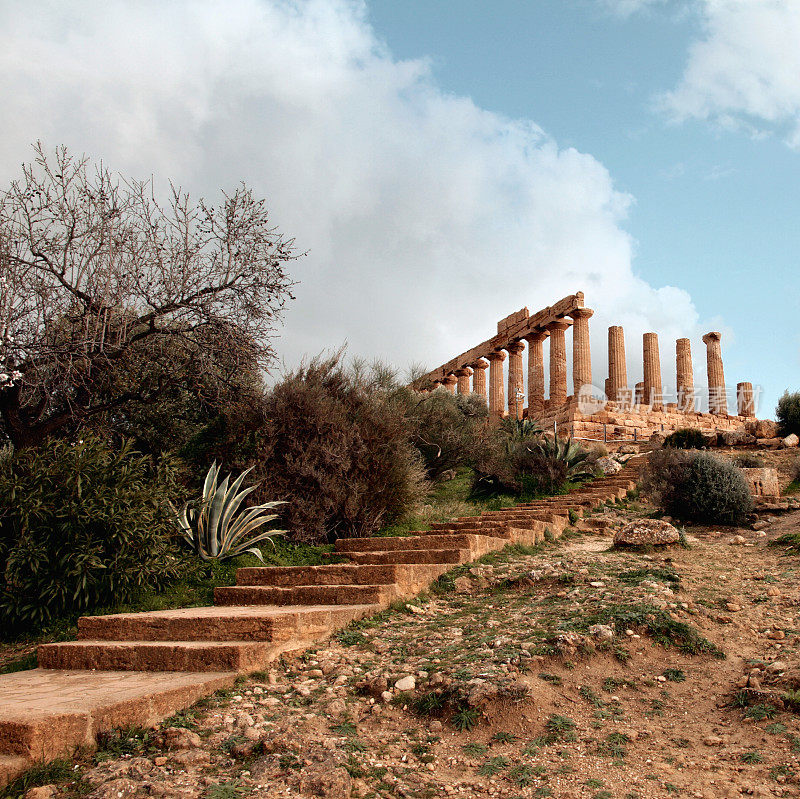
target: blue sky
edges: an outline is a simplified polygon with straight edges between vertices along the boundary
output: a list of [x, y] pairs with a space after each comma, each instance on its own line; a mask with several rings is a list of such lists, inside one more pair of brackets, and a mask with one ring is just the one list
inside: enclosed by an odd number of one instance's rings
[[641, 379], [641, 335], [658, 331], [665, 386], [674, 383], [674, 339], [686, 335], [693, 341], [696, 386], [706, 384], [702, 333], [722, 330], [727, 382], [748, 380], [766, 387], [762, 415], [769, 415], [784, 388], [800, 389], [800, 346], [798, 290], [800, 139], [800, 3], [795, 0], [427, 0], [86, 0], [82, 3], [0, 0], [0, 182], [15, 178], [37, 139], [100, 159], [125, 175], [175, 181], [211, 200], [243, 179], [268, 200], [275, 224], [309, 254], [292, 267], [299, 284], [276, 343], [285, 367], [346, 342], [352, 355], [383, 359], [402, 369], [415, 362], [432, 368], [491, 335], [498, 319], [525, 305], [533, 311], [581, 288], [596, 314], [591, 323], [595, 383], [603, 385], [608, 324], [625, 325], [630, 381]]

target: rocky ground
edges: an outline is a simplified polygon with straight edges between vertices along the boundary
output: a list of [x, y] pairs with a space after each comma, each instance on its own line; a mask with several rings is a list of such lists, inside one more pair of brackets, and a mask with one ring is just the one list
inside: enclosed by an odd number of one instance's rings
[[[619, 525], [652, 511], [641, 501], [600, 509], [598, 531], [574, 531], [558, 542], [492, 555], [443, 577], [428, 595], [343, 630], [333, 641], [243, 680], [237, 690], [212, 697], [153, 731], [127, 730], [107, 737], [99, 753], [83, 755], [70, 765], [74, 775], [57, 786], [33, 789], [31, 799], [85, 795], [98, 799], [137, 797], [362, 797], [687, 797], [800, 796], [800, 715], [800, 619], [800, 555], [772, 542], [785, 532], [800, 532], [800, 511], [768, 518], [765, 530], [686, 527], [686, 544], [647, 552], [614, 549], [610, 535]], [[767, 453], [780, 460], [784, 483], [789, 480], [786, 454]]]

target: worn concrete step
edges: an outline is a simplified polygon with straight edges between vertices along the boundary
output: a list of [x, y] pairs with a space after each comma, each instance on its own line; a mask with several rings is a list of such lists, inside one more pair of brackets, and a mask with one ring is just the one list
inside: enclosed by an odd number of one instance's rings
[[469, 549], [435, 549], [433, 550], [400, 550], [388, 552], [384, 551], [374, 552], [346, 552], [347, 557], [354, 562], [360, 564], [381, 564], [385, 563], [398, 564], [443, 564], [449, 567], [455, 565], [467, 562], [471, 559]]
[[[207, 673], [96, 671], [73, 671], [45, 670], [41, 668], [3, 675], [0, 681], [0, 750], [3, 754], [6, 778], [14, 778], [17, 765], [23, 770], [30, 760], [45, 761], [64, 756], [71, 757], [77, 748], [94, 746], [96, 733], [116, 727], [136, 726], [149, 727], [219, 689], [231, 687], [237, 675], [234, 671]], [[26, 762], [14, 761], [22, 757]]]
[[43, 645], [39, 647], [39, 666], [48, 669], [76, 669], [114, 671], [172, 671], [187, 672], [229, 671], [244, 672], [257, 670], [278, 657], [285, 649], [271, 642], [234, 641], [124, 641], [81, 640]]
[[379, 606], [370, 604], [343, 607], [319, 605], [297, 608], [287, 608], [256, 606], [201, 607], [149, 612], [83, 617], [78, 622], [80, 640], [223, 641], [229, 640], [275, 642], [282, 642], [296, 636], [306, 638], [320, 635], [378, 610]]
[[232, 605], [274, 605], [283, 606], [316, 604], [335, 605], [374, 604], [385, 606], [398, 597], [397, 585], [344, 585], [278, 587], [264, 586], [236, 586], [215, 588], [214, 595], [216, 604], [223, 606]]

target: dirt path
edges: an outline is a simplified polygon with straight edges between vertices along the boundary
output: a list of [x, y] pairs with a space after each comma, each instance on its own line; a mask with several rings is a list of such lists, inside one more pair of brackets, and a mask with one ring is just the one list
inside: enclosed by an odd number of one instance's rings
[[[800, 556], [768, 543], [782, 533], [800, 530], [800, 512], [776, 520], [766, 531], [689, 528], [689, 547], [645, 554], [612, 550], [610, 537], [576, 534], [528, 553], [494, 554], [439, 581], [438, 591], [346, 629], [326, 646], [252, 678], [171, 721], [156, 734], [131, 731], [108, 741], [97, 762], [85, 758], [83, 782], [57, 790], [108, 799], [142, 796], [232, 798], [239, 796], [410, 797], [669, 797], [800, 796], [800, 716], [773, 707], [754, 687], [769, 689], [777, 672], [797, 670]], [[634, 504], [610, 515], [621, 521], [644, 510]], [[741, 691], [754, 667], [749, 693]]]

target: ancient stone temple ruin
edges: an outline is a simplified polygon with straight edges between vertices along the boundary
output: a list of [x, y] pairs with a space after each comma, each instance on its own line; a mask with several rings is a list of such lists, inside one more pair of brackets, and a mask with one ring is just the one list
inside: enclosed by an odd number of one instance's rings
[[[691, 427], [710, 432], [740, 431], [755, 417], [753, 384], [738, 382], [734, 398], [729, 402], [722, 361], [720, 332], [708, 332], [702, 339], [706, 349], [708, 383], [706, 392], [694, 385], [690, 339], [678, 338], [675, 348], [675, 395], [664, 394], [657, 333], [644, 333], [642, 342], [643, 380], [631, 387], [628, 382], [625, 337], [621, 326], [608, 327], [608, 375], [602, 388], [593, 387], [589, 324], [593, 311], [585, 306], [581, 291], [531, 315], [526, 307], [498, 322], [496, 335], [414, 381], [413, 388], [425, 392], [441, 386], [452, 392], [479, 394], [487, 400], [491, 416], [535, 419], [543, 428], [554, 428], [564, 435], [601, 440], [639, 440], [659, 432]], [[572, 327], [572, 393], [568, 390], [567, 331]], [[549, 386], [545, 385], [545, 342], [549, 357]], [[527, 349], [527, 393], [525, 389], [524, 354]]]

